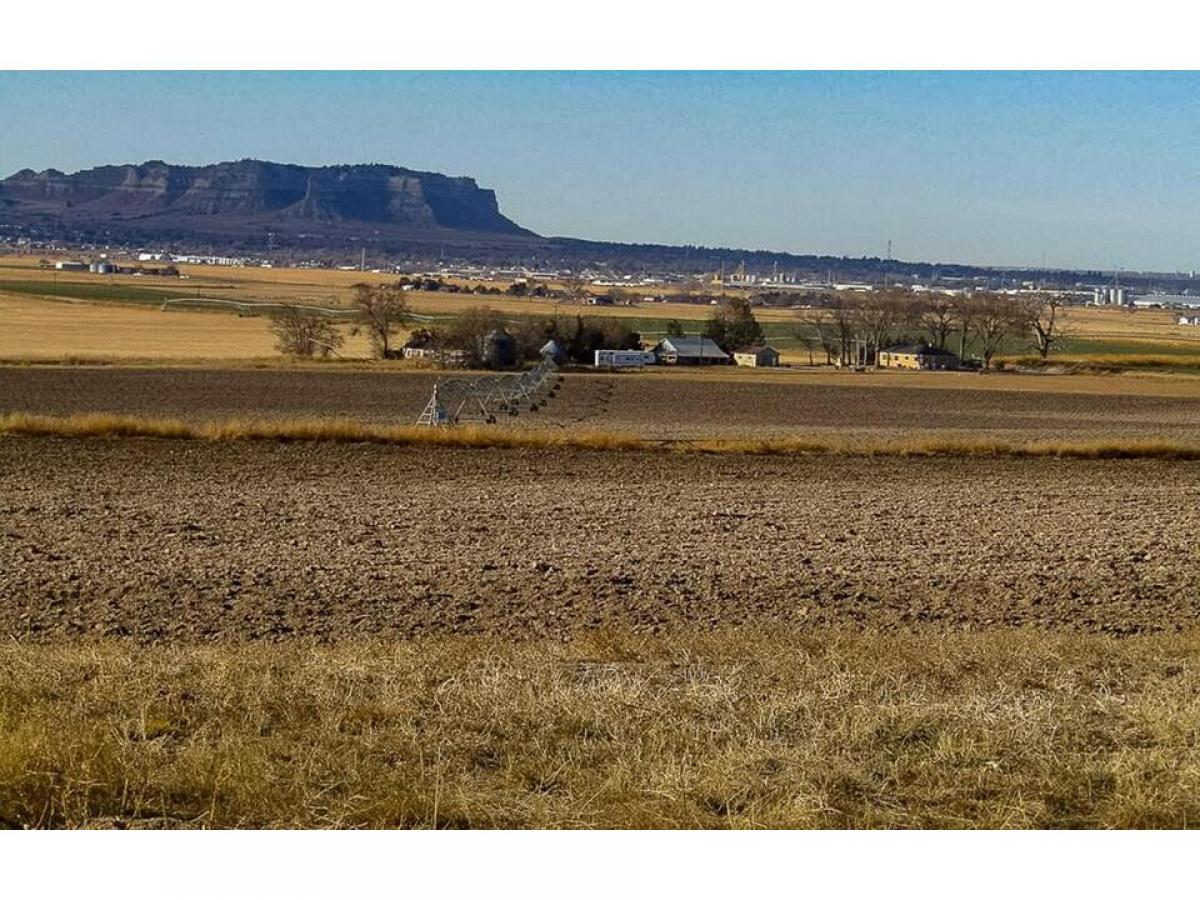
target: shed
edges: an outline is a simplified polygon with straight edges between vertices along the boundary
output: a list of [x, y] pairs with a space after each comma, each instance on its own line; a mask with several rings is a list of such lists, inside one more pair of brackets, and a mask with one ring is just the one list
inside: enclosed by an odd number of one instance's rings
[[736, 365], [752, 367], [777, 367], [780, 363], [780, 354], [774, 347], [765, 346], [749, 346], [734, 351], [733, 357]]

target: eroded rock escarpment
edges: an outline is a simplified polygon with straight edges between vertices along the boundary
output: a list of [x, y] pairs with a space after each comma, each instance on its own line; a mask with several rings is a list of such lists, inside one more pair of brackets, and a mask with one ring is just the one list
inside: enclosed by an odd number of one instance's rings
[[275, 225], [284, 228], [307, 223], [386, 226], [419, 229], [449, 229], [501, 235], [527, 236], [532, 235], [500, 213], [494, 191], [478, 187], [474, 180], [377, 164], [310, 167], [246, 159], [198, 167], [151, 161], [138, 165], [103, 166], [70, 174], [53, 169], [37, 172], [25, 169], [0, 182], [0, 213], [10, 220], [25, 217], [111, 224], [135, 220], [144, 225], [193, 223], [197, 228]]

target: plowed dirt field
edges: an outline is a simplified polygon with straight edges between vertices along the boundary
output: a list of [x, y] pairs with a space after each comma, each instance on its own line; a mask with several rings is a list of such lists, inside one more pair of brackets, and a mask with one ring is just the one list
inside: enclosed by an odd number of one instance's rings
[[1200, 623], [1200, 464], [1151, 461], [794, 458], [772, 459], [657, 452], [499, 451], [191, 441], [5, 438], [0, 447], [0, 633], [36, 640], [75, 635], [101, 635], [147, 641], [472, 633], [516, 638], [569, 635], [606, 625], [643, 631], [748, 626], [842, 626], [873, 630], [959, 630], [1006, 626], [1118, 633], [1177, 630]]
[[[1153, 438], [1200, 441], [1200, 380], [1125, 376], [1052, 376], [876, 373], [862, 376], [796, 373], [708, 373], [648, 372], [640, 375], [567, 373], [559, 393], [540, 411], [504, 418], [506, 423], [530, 428], [614, 430], [651, 438], [750, 437], [797, 435], [894, 436], [933, 433], [1027, 439]], [[64, 415], [79, 412], [111, 412], [187, 419], [345, 417], [376, 423], [412, 424], [427, 402], [438, 373], [328, 370], [254, 370], [55, 367], [0, 367], [0, 410]]]

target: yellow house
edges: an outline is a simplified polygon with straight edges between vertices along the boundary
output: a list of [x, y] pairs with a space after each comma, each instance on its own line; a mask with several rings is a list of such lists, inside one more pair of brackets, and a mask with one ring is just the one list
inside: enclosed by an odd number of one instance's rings
[[877, 355], [879, 366], [883, 368], [938, 370], [958, 368], [959, 360], [954, 353], [925, 344], [898, 345], [880, 349]]

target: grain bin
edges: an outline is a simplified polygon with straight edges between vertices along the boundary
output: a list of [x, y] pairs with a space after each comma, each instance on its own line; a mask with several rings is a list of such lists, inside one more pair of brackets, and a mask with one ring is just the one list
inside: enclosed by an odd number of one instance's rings
[[492, 369], [509, 368], [515, 366], [517, 359], [517, 347], [516, 340], [504, 330], [499, 328], [491, 331], [485, 336], [483, 359], [485, 366]]

